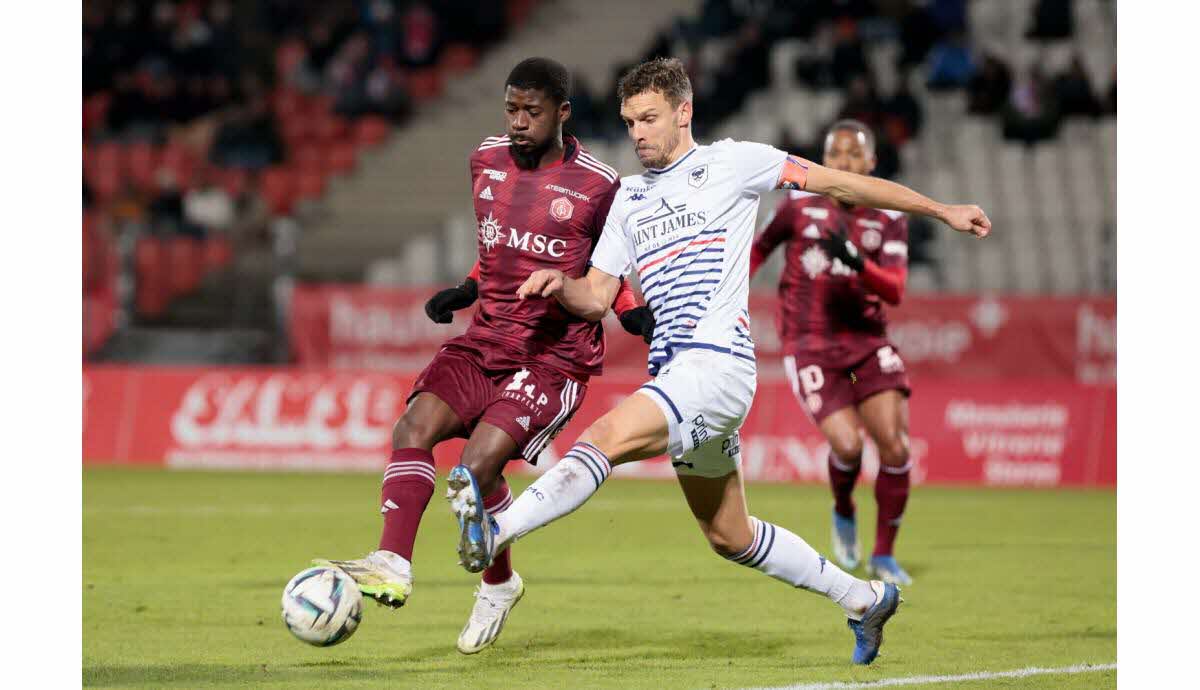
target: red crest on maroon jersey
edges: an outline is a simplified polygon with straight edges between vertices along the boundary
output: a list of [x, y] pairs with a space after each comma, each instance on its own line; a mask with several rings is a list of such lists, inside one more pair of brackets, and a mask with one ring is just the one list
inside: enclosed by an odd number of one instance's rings
[[572, 202], [565, 197], [558, 197], [551, 202], [550, 207], [550, 213], [553, 218], [560, 222], [564, 222], [568, 220], [572, 217], [574, 208]]

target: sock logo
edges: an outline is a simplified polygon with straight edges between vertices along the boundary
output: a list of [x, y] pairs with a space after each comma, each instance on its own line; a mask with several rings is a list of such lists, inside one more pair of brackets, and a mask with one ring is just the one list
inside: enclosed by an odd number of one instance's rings
[[384, 514], [390, 510], [394, 510], [400, 507], [391, 500], [392, 499], [387, 499], [384, 503], [380, 510], [381, 514]]
[[820, 568], [820, 572], [823, 573], [824, 568], [826, 564], [826, 558], [823, 556], [819, 556]]

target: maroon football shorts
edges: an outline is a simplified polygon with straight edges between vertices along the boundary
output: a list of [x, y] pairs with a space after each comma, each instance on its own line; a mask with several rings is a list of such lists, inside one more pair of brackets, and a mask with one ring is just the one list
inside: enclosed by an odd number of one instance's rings
[[893, 345], [885, 345], [848, 367], [830, 367], [817, 355], [801, 353], [784, 356], [784, 366], [794, 393], [801, 407], [806, 410], [817, 424], [836, 411], [848, 407], [855, 407], [871, 396], [886, 390], [898, 390], [907, 398], [911, 393], [903, 361]]
[[581, 404], [588, 387], [553, 368], [534, 363], [515, 363], [511, 358], [483, 343], [479, 348], [450, 343], [440, 351], [416, 380], [408, 402], [421, 392], [431, 393], [448, 405], [462, 421], [464, 428], [463, 437], [467, 437], [481, 421], [505, 431], [517, 443], [517, 452], [512, 458], [521, 457], [535, 465], [540, 453], [565, 426]]

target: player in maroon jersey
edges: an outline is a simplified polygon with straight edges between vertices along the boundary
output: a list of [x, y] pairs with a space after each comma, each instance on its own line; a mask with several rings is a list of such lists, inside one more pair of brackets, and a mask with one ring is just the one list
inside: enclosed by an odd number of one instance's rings
[[[786, 263], [781, 276], [778, 326], [786, 353], [784, 363], [795, 395], [827, 438], [831, 449], [827, 464], [834, 497], [832, 540], [835, 557], [849, 570], [857, 567], [860, 560], [852, 492], [860, 470], [863, 444], [858, 428], [865, 427], [878, 450], [881, 466], [874, 488], [878, 509], [874, 550], [867, 571], [895, 585], [911, 584], [911, 578], [895, 560], [893, 546], [909, 493], [908, 397], [910, 390], [902, 359], [887, 337], [883, 303], [898, 305], [903, 295], [907, 266], [907, 219], [899, 212], [846, 206], [828, 197], [794, 191], [781, 204], [751, 250], [752, 275], [779, 244], [786, 243]], [[860, 121], [842, 120], [833, 125], [825, 138], [824, 166], [860, 174], [870, 174], [875, 165], [873, 132]]]
[[[540, 57], [519, 62], [505, 82], [506, 135], [486, 138], [470, 157], [472, 194], [478, 226], [478, 262], [465, 282], [435, 295], [425, 307], [434, 322], [450, 323], [452, 311], [480, 302], [466, 333], [449, 340], [416, 380], [406, 410], [394, 426], [392, 454], [384, 474], [381, 502], [384, 524], [379, 549], [361, 560], [314, 562], [339, 567], [355, 579], [363, 593], [395, 608], [403, 605], [412, 591], [412, 553], [419, 522], [434, 490], [434, 445], [453, 437], [468, 438], [460, 460], [477, 476], [487, 509], [500, 512], [513, 500], [501, 470], [510, 459], [524, 458], [532, 463], [581, 405], [590, 376], [599, 375], [606, 345], [601, 326], [570, 314], [553, 301], [517, 300], [517, 289], [532, 270], [554, 268], [576, 277], [583, 275], [620, 181], [615, 170], [590, 155], [575, 138], [563, 135], [562, 124], [570, 117], [569, 74], [562, 65]], [[459, 638], [458, 650], [475, 654], [496, 640], [508, 615], [525, 590], [507, 552], [484, 572], [474, 608]], [[626, 329], [649, 340], [654, 321], [647, 308], [638, 307], [627, 284], [613, 303]]]

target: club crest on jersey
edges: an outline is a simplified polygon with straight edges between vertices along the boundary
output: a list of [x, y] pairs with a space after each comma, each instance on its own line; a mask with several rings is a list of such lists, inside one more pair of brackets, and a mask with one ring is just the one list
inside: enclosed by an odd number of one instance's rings
[[486, 250], [490, 252], [499, 240], [502, 231], [500, 222], [492, 217], [494, 216], [490, 213], [485, 218], [481, 220], [479, 226], [479, 237]]
[[880, 231], [873, 229], [868, 229], [863, 232], [860, 239], [863, 248], [869, 251], [875, 251], [882, 245], [882, 237]]
[[691, 170], [688, 175], [688, 182], [691, 187], [696, 188], [700, 188], [707, 181], [709, 169], [707, 163]]
[[565, 197], [560, 197], [553, 200], [550, 205], [550, 215], [556, 220], [560, 222], [564, 222], [570, 219], [573, 214], [573, 205], [570, 200]]
[[830, 267], [831, 263], [822, 250], [818, 246], [814, 245], [808, 248], [801, 256], [801, 263], [805, 271], [811, 279], [815, 279]]

